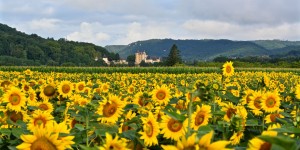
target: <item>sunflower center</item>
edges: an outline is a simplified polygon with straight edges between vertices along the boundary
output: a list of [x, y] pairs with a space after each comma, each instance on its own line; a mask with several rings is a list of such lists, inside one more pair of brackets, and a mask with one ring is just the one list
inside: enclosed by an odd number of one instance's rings
[[21, 112], [16, 112], [14, 111], [10, 113], [10, 120], [14, 122], [17, 122], [17, 120], [22, 120], [23, 118], [23, 116]]
[[71, 128], [74, 128], [75, 126], [78, 122], [74, 119], [71, 121]]
[[24, 88], [25, 91], [28, 91], [29, 90], [29, 86], [27, 85], [25, 85]]
[[48, 110], [50, 108], [45, 104], [40, 104], [39, 107], [41, 110]]
[[201, 112], [197, 113], [197, 114], [195, 118], [195, 125], [198, 126], [202, 124], [204, 122], [205, 116], [202, 112]]
[[45, 126], [47, 122], [47, 120], [44, 120], [46, 119], [39, 117], [41, 118], [36, 118], [34, 121], [34, 126], [38, 126], [42, 125]]
[[156, 94], [156, 96], [158, 100], [162, 100], [165, 99], [166, 95], [167, 94], [163, 91], [158, 91]]
[[229, 118], [233, 117], [231, 116], [237, 113], [235, 112], [238, 110], [231, 108], [229, 108], [226, 113], [227, 117]]
[[145, 132], [148, 137], [152, 137], [153, 133], [153, 126], [151, 122], [149, 121], [146, 125]]
[[84, 89], [84, 85], [80, 84], [78, 87], [78, 90], [81, 91]]
[[65, 94], [69, 93], [71, 88], [70, 87], [70, 86], [66, 84], [62, 86], [62, 92]]
[[277, 121], [276, 120], [276, 118], [280, 117], [279, 114], [270, 114], [270, 120], [273, 122]]
[[21, 101], [21, 97], [17, 94], [13, 93], [15, 94], [11, 94], [9, 98], [10, 103], [13, 105], [18, 105]]
[[103, 111], [103, 115], [106, 117], [110, 117], [116, 113], [117, 109], [117, 105], [114, 103], [110, 103], [112, 104], [106, 103], [108, 104], [104, 105]]
[[266, 106], [269, 108], [271, 108], [275, 106], [276, 102], [274, 98], [268, 98], [266, 101]]
[[271, 143], [267, 142], [266, 142], [261, 145], [259, 150], [270, 150], [272, 145]]
[[172, 118], [171, 118], [168, 123], [167, 125], [168, 129], [172, 131], [172, 132], [176, 132], [180, 130], [182, 127], [183, 126], [182, 123]]
[[261, 107], [260, 102], [260, 97], [259, 97], [255, 99], [254, 102], [254, 106], [258, 109], [262, 108]]
[[226, 71], [227, 73], [231, 73], [231, 69], [232, 71], [231, 66], [226, 66]]
[[43, 93], [45, 93], [43, 94], [49, 97], [54, 95], [55, 93], [55, 88], [53, 86], [49, 85], [47, 85], [44, 89]]
[[33, 150], [57, 150], [56, 146], [50, 141], [46, 138], [44, 137], [40, 137], [42, 138], [39, 138], [32, 143], [30, 149]]

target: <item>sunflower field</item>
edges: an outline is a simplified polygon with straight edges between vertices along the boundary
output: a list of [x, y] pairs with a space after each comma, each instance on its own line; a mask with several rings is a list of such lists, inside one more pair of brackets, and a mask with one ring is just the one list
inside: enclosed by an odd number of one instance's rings
[[67, 149], [102, 150], [152, 149], [159, 150], [198, 150], [231, 149], [268, 150], [272, 149], [281, 150], [298, 150], [300, 146], [300, 77], [298, 73], [292, 72], [235, 71], [232, 62], [226, 62], [219, 71], [207, 73], [190, 73], [186, 72], [176, 73], [132, 73], [128, 72], [96, 73], [79, 73], [47, 72], [33, 71], [29, 69], [21, 71], [0, 71], [0, 126], [0, 149], [41, 150], [63, 150]]

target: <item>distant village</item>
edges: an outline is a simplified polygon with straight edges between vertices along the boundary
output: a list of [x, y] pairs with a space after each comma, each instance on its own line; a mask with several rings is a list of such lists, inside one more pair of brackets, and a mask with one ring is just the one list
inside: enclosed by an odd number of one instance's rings
[[[161, 59], [158, 57], [151, 57], [147, 55], [145, 51], [143, 52], [139, 52], [139, 51], [135, 53], [135, 65], [138, 66], [139, 66], [142, 61], [144, 61], [146, 63], [152, 63], [150, 64], [161, 62]], [[108, 65], [114, 64], [117, 65], [128, 65], [128, 62], [124, 59], [109, 61], [107, 57], [103, 57], [103, 61]]]

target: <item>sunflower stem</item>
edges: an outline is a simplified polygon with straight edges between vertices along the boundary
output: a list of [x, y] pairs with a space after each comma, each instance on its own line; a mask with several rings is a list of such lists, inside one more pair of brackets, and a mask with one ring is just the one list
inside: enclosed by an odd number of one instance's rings
[[191, 117], [192, 113], [191, 115], [192, 111], [192, 103], [193, 97], [191, 96], [193, 96], [191, 92], [190, 95], [191, 93], [190, 100], [188, 107], [188, 128], [187, 137], [189, 137], [191, 133]]
[[89, 147], [88, 133], [89, 121], [89, 114], [87, 108], [86, 109], [86, 119], [85, 117], [86, 125], [86, 146]]

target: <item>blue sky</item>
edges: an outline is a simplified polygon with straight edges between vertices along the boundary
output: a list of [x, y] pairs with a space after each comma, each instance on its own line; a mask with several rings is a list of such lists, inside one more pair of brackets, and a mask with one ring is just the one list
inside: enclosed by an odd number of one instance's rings
[[56, 39], [65, 38], [69, 40], [89, 42], [102, 46], [109, 45], [129, 44], [139, 40], [171, 38], [176, 39], [217, 39], [246, 40], [274, 39], [300, 41], [300, 0], [192, 0], [0, 0], [0, 23], [6, 24], [20, 31], [30, 34], [34, 33], [46, 38], [51, 37]]

